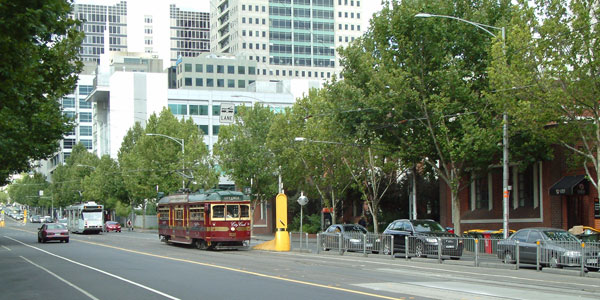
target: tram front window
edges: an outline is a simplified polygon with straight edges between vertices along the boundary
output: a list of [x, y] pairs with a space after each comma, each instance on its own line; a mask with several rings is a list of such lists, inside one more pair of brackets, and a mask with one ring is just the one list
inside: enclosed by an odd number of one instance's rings
[[239, 205], [227, 205], [227, 218], [232, 219], [238, 219], [239, 217]]
[[82, 218], [87, 220], [100, 221], [102, 220], [102, 213], [100, 212], [83, 212], [82, 214]]
[[240, 206], [241, 210], [241, 217], [244, 218], [249, 218], [249, 205], [242, 205]]

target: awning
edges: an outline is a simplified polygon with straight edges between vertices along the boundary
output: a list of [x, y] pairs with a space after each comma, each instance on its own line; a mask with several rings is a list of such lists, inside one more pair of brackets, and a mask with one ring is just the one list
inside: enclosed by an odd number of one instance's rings
[[573, 176], [566, 176], [561, 179], [553, 185], [550, 189], [550, 195], [587, 195], [589, 190], [588, 187], [589, 182], [585, 179], [585, 175], [577, 175]]

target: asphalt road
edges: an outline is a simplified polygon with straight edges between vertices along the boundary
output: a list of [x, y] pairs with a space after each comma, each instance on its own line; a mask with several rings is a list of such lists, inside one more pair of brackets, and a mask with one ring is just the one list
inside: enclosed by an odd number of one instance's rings
[[359, 255], [317, 255], [313, 253], [249, 251], [201, 251], [193, 248], [160, 243], [156, 234], [135, 232], [105, 233], [98, 235], [71, 235], [70, 243], [37, 243], [36, 230], [39, 224], [20, 225], [7, 219], [7, 226], [0, 229], [0, 299], [287, 299], [547, 299], [597, 299], [600, 294], [600, 279], [541, 273], [534, 270], [504, 270], [409, 261], [379, 257], [363, 257]]

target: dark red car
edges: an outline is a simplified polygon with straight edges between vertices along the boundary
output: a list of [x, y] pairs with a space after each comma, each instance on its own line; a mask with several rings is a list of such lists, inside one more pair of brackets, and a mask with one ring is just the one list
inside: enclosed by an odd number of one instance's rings
[[121, 227], [120, 223], [113, 221], [106, 221], [104, 227], [104, 231], [107, 232], [113, 231], [117, 232], [121, 232]]
[[49, 223], [43, 225], [39, 228], [38, 235], [38, 243], [44, 243], [51, 240], [59, 240], [60, 242], [64, 242], [69, 243], [69, 233], [65, 225], [58, 223]]

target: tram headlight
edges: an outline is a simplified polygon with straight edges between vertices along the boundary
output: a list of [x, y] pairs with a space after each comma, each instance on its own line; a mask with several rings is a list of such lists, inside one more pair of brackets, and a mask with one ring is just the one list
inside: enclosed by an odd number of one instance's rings
[[235, 227], [232, 226], [230, 229], [232, 232], [235, 231]]

